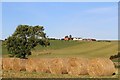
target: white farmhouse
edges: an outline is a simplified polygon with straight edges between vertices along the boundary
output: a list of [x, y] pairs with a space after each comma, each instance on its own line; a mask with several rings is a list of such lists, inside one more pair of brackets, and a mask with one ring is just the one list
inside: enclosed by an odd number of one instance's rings
[[82, 38], [80, 38], [74, 37], [73, 40], [77, 40], [82, 41]]

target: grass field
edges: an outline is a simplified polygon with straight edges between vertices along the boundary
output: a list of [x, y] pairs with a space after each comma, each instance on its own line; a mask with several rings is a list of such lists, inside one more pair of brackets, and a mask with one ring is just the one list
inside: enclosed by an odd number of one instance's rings
[[[112, 55], [117, 54], [118, 50], [118, 43], [117, 41], [107, 42], [92, 42], [76, 41], [66, 41], [56, 40], [52, 40], [50, 41], [51, 45], [47, 47], [43, 47], [39, 45], [35, 47], [32, 51], [32, 55], [28, 57], [85, 57], [89, 58], [98, 57], [105, 57], [109, 58]], [[6, 50], [5, 46], [2, 46], [2, 51], [3, 57], [7, 57], [8, 53], [7, 48]]]
[[47, 47], [44, 47], [38, 46], [34, 49], [32, 51], [32, 56], [29, 57], [85, 57], [89, 58], [98, 57], [105, 57], [109, 58], [112, 55], [117, 54], [118, 50], [118, 43], [113, 41], [114, 42], [85, 42], [81, 41], [83, 42], [79, 41], [61, 41], [58, 40], [54, 41], [49, 41], [51, 42], [51, 46]]
[[[89, 58], [98, 57], [105, 57], [109, 58], [112, 55], [117, 54], [118, 50], [118, 43], [117, 41], [107, 42], [92, 42], [76, 41], [66, 41], [56, 40], [52, 40], [50, 41], [51, 45], [47, 47], [43, 47], [39, 45], [32, 50], [32, 55], [28, 57], [85, 57]], [[8, 53], [6, 48], [4, 47], [6, 46], [2, 46], [2, 49], [3, 57], [7, 57], [8, 54], [6, 53]]]
[[[96, 77], [92, 77], [88, 75], [78, 75], [78, 76], [66, 74], [54, 74], [46, 73], [42, 73], [38, 72], [40, 73], [36, 72], [30, 72], [22, 71], [18, 72], [12, 71], [4, 71], [3, 74], [3, 78], [114, 78], [118, 78], [118, 74], [113, 76], [106, 76]], [[90, 79], [86, 79], [88, 80]]]
[[[61, 58], [66, 57], [84, 57], [88, 58], [103, 57], [109, 58], [112, 54], [113, 55], [117, 54], [118, 50], [118, 43], [117, 41], [107, 42], [93, 42], [77, 41], [66, 41], [56, 40], [52, 40], [50, 41], [51, 45], [47, 47], [43, 47], [39, 45], [37, 46], [33, 49], [32, 50], [32, 55], [28, 57], [31, 58], [46, 58], [61, 57]], [[91, 77], [87, 75], [75, 76], [71, 76], [67, 74], [65, 75], [56, 75], [45, 73], [36, 73], [34, 72], [30, 73], [22, 71], [20, 72], [6, 71], [8, 72], [4, 71], [3, 73], [3, 77], [36, 77], [37, 79], [37, 77], [41, 78], [39, 77], [46, 78], [73, 78], [77, 77], [84, 78], [89, 78]], [[4, 47], [6, 46], [2, 46], [2, 51], [3, 57], [8, 57], [8, 52], [6, 48]], [[108, 76], [106, 77], [110, 78], [118, 76], [118, 74], [114, 76]]]

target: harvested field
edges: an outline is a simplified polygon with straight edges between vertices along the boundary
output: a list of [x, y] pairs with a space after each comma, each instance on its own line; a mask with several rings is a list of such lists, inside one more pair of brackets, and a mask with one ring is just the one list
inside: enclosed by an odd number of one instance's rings
[[113, 63], [110, 59], [104, 58], [95, 58], [97, 59], [92, 59], [89, 63], [89, 65], [87, 69], [88, 69], [88, 72], [90, 76], [109, 76], [116, 72], [115, 67]]
[[[115, 55], [118, 51], [118, 43], [117, 41], [107, 42], [86, 42], [70, 41], [54, 40], [50, 40], [51, 46], [48, 47], [36, 46], [35, 49], [34, 49], [31, 51], [36, 53], [32, 53], [32, 54], [29, 58], [26, 63], [26, 67], [27, 71], [16, 71], [11, 70], [12, 68], [11, 62], [12, 63], [13, 63], [10, 59], [6, 61], [6, 60], [1, 61], [6, 64], [3, 64], [3, 76], [7, 78], [8, 77], [25, 77], [30, 78], [28, 77], [41, 78], [55, 78], [53, 77], [60, 78], [67, 78], [72, 76], [72, 78], [78, 77], [82, 78], [91, 77], [93, 76], [86, 75], [82, 75], [76, 76], [72, 74], [63, 74], [64, 73], [68, 73], [68, 58], [61, 64], [63, 64], [66, 66], [62, 68], [62, 74], [60, 73], [61, 74], [56, 74], [40, 72], [38, 68], [36, 71], [36, 64], [38, 60], [32, 60], [35, 58], [40, 58], [38, 59], [47, 58], [50, 60], [49, 58], [55, 58], [56, 56], [63, 59], [63, 58], [65, 59], [67, 57], [85, 57], [90, 58], [103, 57], [108, 58], [112, 55]], [[8, 57], [8, 54], [7, 49], [3, 44], [2, 46], [2, 57]], [[104, 78], [105, 77], [112, 78], [118, 76], [118, 74], [114, 75], [108, 76], [97, 76], [95, 77], [100, 77]], [[51, 52], [51, 54], [46, 54], [46, 52]], [[42, 54], [36, 55], [39, 53], [44, 53]], [[23, 66], [22, 70], [25, 68]], [[104, 66], [108, 67], [105, 65], [104, 65]], [[31, 59], [31, 61], [29, 60]], [[108, 63], [107, 65], [109, 65]], [[105, 68], [104, 70], [106, 70]], [[29, 62], [30, 61], [30, 64]], [[75, 62], [76, 64], [76, 61]], [[48, 71], [49, 73], [49, 70]]]

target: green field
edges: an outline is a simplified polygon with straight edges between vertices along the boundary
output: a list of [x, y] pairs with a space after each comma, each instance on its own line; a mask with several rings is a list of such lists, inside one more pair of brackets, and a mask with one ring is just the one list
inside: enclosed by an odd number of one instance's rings
[[[51, 45], [47, 47], [43, 47], [39, 45], [37, 46], [33, 49], [32, 50], [32, 55], [28, 57], [31, 58], [46, 58], [61, 57], [61, 58], [66, 57], [84, 57], [88, 58], [103, 57], [109, 58], [112, 54], [113, 55], [117, 54], [118, 50], [118, 43], [117, 41], [105, 42], [96, 42], [98, 41], [94, 42], [80, 41], [68, 41], [54, 40], [50, 40], [50, 43]], [[19, 72], [9, 71], [4, 71], [3, 73], [3, 77], [5, 77], [26, 78], [30, 77], [35, 78], [90, 78], [92, 77], [88, 75], [72, 76], [68, 74], [55, 74], [45, 73], [41, 73], [31, 72], [31, 73], [24, 71]], [[8, 57], [8, 52], [5, 46], [3, 44], [2, 47], [2, 51], [3, 57]], [[118, 71], [117, 74], [113, 76], [105, 76], [99, 78], [114, 78], [118, 76]]]
[[33, 51], [33, 55], [30, 57], [85, 57], [89, 58], [98, 57], [105, 57], [109, 58], [112, 55], [117, 54], [118, 50], [118, 43], [113, 41], [114, 42], [85, 42], [81, 41], [83, 42], [77, 41], [63, 41], [57, 40], [55, 41], [49, 41], [51, 42], [51, 46], [47, 47], [44, 47], [38, 46], [34, 49], [33, 49], [32, 53]]
[[[50, 40], [50, 43], [51, 45], [47, 47], [43, 47], [39, 45], [35, 47], [32, 51], [32, 55], [28, 57], [51, 57], [49, 58], [56, 57], [84, 57], [89, 58], [100, 57], [104, 57], [108, 58], [112, 55], [113, 55], [117, 54], [118, 50], [118, 43], [117, 41], [107, 42], [96, 42], [80, 41], [68, 41], [54, 40]], [[5, 47], [4, 45], [2, 48], [3, 57], [7, 57], [8, 54], [6, 53], [8, 53], [6, 48]]]

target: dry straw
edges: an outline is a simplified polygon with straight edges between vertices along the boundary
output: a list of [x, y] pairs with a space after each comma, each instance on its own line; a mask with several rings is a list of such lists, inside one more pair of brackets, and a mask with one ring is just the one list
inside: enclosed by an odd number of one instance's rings
[[113, 74], [114, 72], [115, 74], [115, 68], [113, 63], [110, 59], [104, 58], [96, 58], [94, 59], [93, 59], [90, 61], [89, 62], [88, 68], [87, 69], [90, 76], [108, 76]]
[[[7, 66], [11, 67], [11, 70], [16, 71], [23, 71], [24, 70], [25, 71], [26, 70], [25, 66], [26, 64], [26, 60], [25, 59], [13, 58], [8, 58], [10, 59], [7, 59], [11, 61], [11, 59], [12, 59], [12, 61], [10, 64], [10, 65]], [[9, 62], [9, 61], [8, 61], [8, 62]]]
[[88, 59], [78, 58], [69, 58], [68, 63], [67, 70], [68, 68], [68, 74], [73, 75], [84, 75], [88, 74], [87, 69]]
[[12, 58], [2, 58], [2, 64], [3, 70], [12, 70], [12, 65], [13, 67], [12, 63], [13, 65], [13, 60], [15, 59]]
[[51, 59], [49, 63], [50, 71], [52, 74], [62, 74], [66, 73], [67, 70], [66, 70], [63, 59], [59, 58], [54, 58], [52, 59]]
[[29, 58], [26, 63], [26, 71], [31, 72], [35, 72], [36, 71], [36, 67], [37, 61], [38, 59], [33, 58]]
[[38, 59], [36, 62], [36, 72], [41, 72], [50, 73], [49, 66], [49, 59], [41, 58], [43, 59]]
[[67, 70], [68, 66], [68, 61], [67, 63], [68, 59], [69, 58], [63, 58], [61, 59], [62, 61], [62, 74], [68, 74], [68, 70], [67, 72], [68, 68]]
[[20, 64], [21, 68], [20, 71], [26, 71], [26, 67], [27, 61], [29, 59], [20, 59]]
[[20, 59], [16, 58], [14, 58], [13, 61], [12, 66], [13, 64], [12, 69], [14, 71], [20, 71], [20, 67], [21, 69], [20, 64]]
[[97, 58], [90, 60], [83, 58], [40, 58], [42, 59], [34, 58], [25, 59], [13, 58], [3, 58], [2, 60], [2, 64], [3, 70], [9, 70], [20, 71], [25, 70], [29, 72], [35, 72], [33, 71], [40, 72], [45, 72], [55, 74], [67, 74], [67, 73], [71, 75], [84, 75], [89, 74], [91, 76], [104, 76], [113, 75], [111, 74], [115, 73], [115, 68], [113, 63], [110, 59], [104, 58]]

